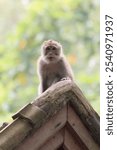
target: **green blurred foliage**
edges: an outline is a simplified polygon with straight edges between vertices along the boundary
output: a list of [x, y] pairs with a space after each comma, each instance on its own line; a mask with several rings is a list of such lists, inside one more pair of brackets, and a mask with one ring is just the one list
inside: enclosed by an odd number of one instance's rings
[[[44, 1], [36, 0], [18, 0], [20, 1], [10, 0], [12, 1], [5, 0], [3, 4], [0, 0], [3, 10], [1, 10], [4, 23], [2, 23], [2, 28], [0, 32], [2, 32], [3, 36], [0, 40], [0, 80], [0, 120], [9, 120], [10, 116], [19, 109], [27, 103], [34, 99], [37, 95], [37, 90], [39, 82], [36, 72], [36, 62], [40, 54], [40, 46], [44, 40], [53, 39], [59, 41], [63, 46], [65, 54], [73, 69], [75, 77], [75, 81], [84, 93], [84, 94], [96, 111], [99, 113], [99, 4], [98, 0], [62, 0], [64, 1], [56, 0], [51, 1], [49, 0], [42, 0]], [[4, 8], [7, 12], [3, 12]]]

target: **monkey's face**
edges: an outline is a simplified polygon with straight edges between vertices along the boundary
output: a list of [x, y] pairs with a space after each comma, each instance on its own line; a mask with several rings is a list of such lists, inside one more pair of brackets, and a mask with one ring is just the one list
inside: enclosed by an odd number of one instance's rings
[[43, 46], [43, 54], [46, 60], [46, 61], [51, 62], [55, 62], [60, 59], [61, 55], [61, 46], [58, 42], [51, 40], [47, 41], [46, 41]]

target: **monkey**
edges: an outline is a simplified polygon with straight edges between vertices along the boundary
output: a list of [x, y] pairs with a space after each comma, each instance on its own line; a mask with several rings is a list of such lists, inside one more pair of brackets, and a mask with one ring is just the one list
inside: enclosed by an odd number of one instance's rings
[[38, 92], [38, 95], [40, 92], [40, 94], [47, 90], [49, 87], [57, 82], [64, 80], [69, 80], [73, 81], [73, 73], [71, 67], [67, 61], [63, 52], [62, 45], [56, 41], [52, 40], [48, 40], [43, 43], [41, 47], [41, 55], [38, 60], [37, 63], [37, 73], [40, 80], [40, 84]]

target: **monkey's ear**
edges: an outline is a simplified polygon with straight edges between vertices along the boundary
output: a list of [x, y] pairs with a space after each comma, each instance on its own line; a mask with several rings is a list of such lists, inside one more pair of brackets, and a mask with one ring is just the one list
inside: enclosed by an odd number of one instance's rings
[[47, 46], [48, 42], [47, 40], [43, 42], [41, 46], [41, 49], [45, 48]]
[[44, 40], [43, 45], [47, 43], [49, 41], [45, 41]]

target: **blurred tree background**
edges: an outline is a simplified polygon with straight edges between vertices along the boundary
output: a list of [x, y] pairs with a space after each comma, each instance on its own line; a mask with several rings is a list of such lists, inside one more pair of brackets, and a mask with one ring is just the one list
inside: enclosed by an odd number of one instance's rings
[[0, 0], [0, 66], [0, 122], [6, 121], [10, 121], [11, 115], [33, 99], [37, 97], [37, 90], [39, 82], [36, 71], [36, 62], [40, 54], [40, 46], [44, 40], [53, 39], [59, 41], [63, 46], [65, 54], [73, 69], [75, 76], [75, 81], [84, 93], [84, 94], [96, 111], [99, 113], [99, 0], [61, 0], [63, 1], [57, 0], [9, 0]]

